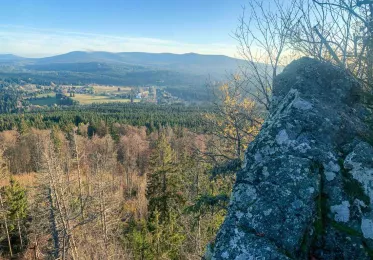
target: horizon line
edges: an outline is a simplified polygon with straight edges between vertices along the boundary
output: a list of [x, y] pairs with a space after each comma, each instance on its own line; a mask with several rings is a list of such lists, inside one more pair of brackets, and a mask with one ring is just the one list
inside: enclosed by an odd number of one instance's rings
[[179, 55], [183, 55], [194, 54], [204, 56], [222, 56], [234, 59], [243, 60], [242, 58], [233, 57], [229, 55], [223, 54], [207, 54], [195, 52], [179, 52], [181, 53], [173, 52], [155, 52], [135, 51], [126, 51], [114, 52], [108, 51], [94, 50], [90, 51], [78, 50], [74, 50], [76, 51], [71, 51], [60, 53], [54, 54], [50, 54], [46, 56], [42, 55], [38, 57], [32, 56], [34, 57], [28, 57], [25, 55], [21, 55], [14, 53], [1, 53], [0, 51], [0, 55], [11, 55], [19, 58], [34, 59], [38, 59], [54, 57], [62, 55], [64, 55], [77, 52], [86, 53], [95, 53], [99, 52], [104, 53], [118, 54], [125, 53], [136, 53], [157, 54], [164, 54]]
[[75, 51], [93, 51], [97, 52], [102, 51], [117, 53], [124, 52], [142, 52], [147, 49], [147, 53], [171, 53], [176, 54], [197, 53], [203, 55], [222, 55], [233, 58], [238, 57], [237, 48], [235, 44], [227, 42], [194, 42], [194, 43], [157, 38], [141, 37], [129, 35], [117, 35], [80, 32], [46, 28], [38, 28], [5, 24], [0, 24], [0, 49], [5, 54], [11, 54], [22, 57], [29, 58], [42, 58], [60, 55]]

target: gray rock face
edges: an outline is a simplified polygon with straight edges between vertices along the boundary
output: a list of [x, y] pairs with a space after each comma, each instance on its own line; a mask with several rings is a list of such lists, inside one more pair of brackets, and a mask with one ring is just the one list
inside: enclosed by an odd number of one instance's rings
[[229, 212], [213, 246], [211, 259], [267, 259], [373, 259], [373, 147], [367, 142], [369, 133], [365, 120], [367, 113], [359, 104], [360, 85], [344, 71], [327, 63], [323, 63], [307, 58], [303, 58], [292, 63], [276, 78], [273, 93], [273, 101], [270, 114], [255, 141], [250, 144], [246, 153], [243, 169], [238, 173], [229, 208]]

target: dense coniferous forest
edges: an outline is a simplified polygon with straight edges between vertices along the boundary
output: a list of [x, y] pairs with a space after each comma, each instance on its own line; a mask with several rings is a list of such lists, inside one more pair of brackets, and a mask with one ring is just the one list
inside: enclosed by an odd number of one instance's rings
[[[2, 257], [14, 257], [22, 259], [42, 258], [83, 259], [88, 256], [93, 259], [197, 259], [202, 257], [208, 244], [213, 240], [224, 218], [234, 180], [234, 171], [239, 168], [244, 148], [256, 133], [260, 125], [250, 120], [253, 115], [257, 117], [255, 103], [245, 99], [237, 100], [229, 86], [221, 87], [220, 105], [188, 106], [180, 104], [160, 105], [145, 103], [118, 103], [64, 106], [41, 108], [28, 112], [18, 107], [11, 108], [0, 115], [0, 124], [1, 206], [1, 223], [0, 244]], [[248, 119], [238, 122], [236, 117], [244, 112]], [[253, 136], [242, 136], [245, 131], [252, 132]]]
[[182, 127], [203, 131], [204, 127], [203, 118], [203, 114], [214, 109], [208, 106], [203, 107], [199, 107], [179, 105], [169, 105], [137, 104], [114, 103], [112, 104], [103, 104], [95, 105], [45, 109], [40, 109], [40, 111], [20, 113], [6, 114], [0, 115], [0, 130], [9, 130], [19, 128], [20, 124], [39, 129], [48, 129], [54, 126], [57, 126], [62, 129], [68, 129], [75, 126], [79, 126], [79, 124], [89, 124], [89, 128], [93, 135], [103, 121], [108, 129], [112, 129], [112, 127], [115, 123], [126, 124], [136, 126], [145, 126], [151, 132], [157, 129], [161, 126]]

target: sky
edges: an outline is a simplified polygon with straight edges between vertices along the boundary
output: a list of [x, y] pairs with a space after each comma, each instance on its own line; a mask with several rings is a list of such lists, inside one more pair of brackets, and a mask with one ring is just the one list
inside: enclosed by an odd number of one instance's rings
[[143, 52], [156, 52], [187, 53], [192, 52], [204, 54], [221, 54], [236, 57], [236, 42], [232, 35], [238, 24], [238, 20], [246, 0], [86, 0], [0, 0], [0, 54], [13, 54], [26, 57], [44, 57], [74, 51], [95, 51], [128, 52], [136, 51]]

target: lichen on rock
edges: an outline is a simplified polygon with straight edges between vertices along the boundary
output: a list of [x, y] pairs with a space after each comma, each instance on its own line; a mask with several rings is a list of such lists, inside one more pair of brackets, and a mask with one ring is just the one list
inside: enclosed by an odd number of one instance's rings
[[303, 58], [290, 64], [275, 80], [270, 113], [259, 134], [246, 151], [244, 167], [238, 173], [227, 216], [219, 232], [209, 255], [210, 259], [307, 259], [311, 257], [318, 259], [372, 259], [373, 245], [373, 147], [361, 138], [369, 129], [364, 120], [356, 111], [362, 110], [357, 93], [361, 90], [359, 83], [345, 71], [330, 64], [307, 58]]

